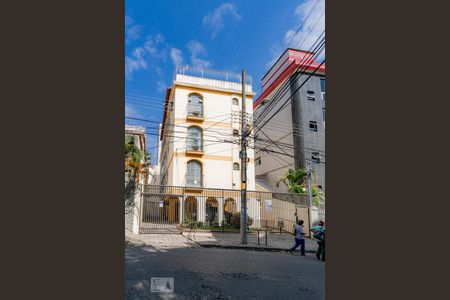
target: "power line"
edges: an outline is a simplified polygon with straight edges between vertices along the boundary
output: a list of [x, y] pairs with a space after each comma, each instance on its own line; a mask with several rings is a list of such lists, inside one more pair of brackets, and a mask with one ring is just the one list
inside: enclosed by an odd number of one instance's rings
[[[295, 81], [302, 75], [306, 73], [307, 68], [314, 62], [314, 58], [318, 56], [323, 51], [317, 52], [325, 45], [325, 37], [321, 38], [324, 33], [324, 31], [318, 38], [308, 52], [312, 50], [314, 54], [312, 55], [308, 53], [299, 61], [298, 66], [293, 72], [290, 79], [285, 81], [279, 89], [275, 93], [268, 105], [264, 109], [260, 115], [255, 120], [254, 124], [259, 124], [264, 118], [268, 116], [271, 111], [286, 94], [288, 90], [289, 84], [290, 82]], [[319, 45], [314, 46], [319, 40], [320, 39]]]
[[[265, 110], [258, 117], [255, 121], [256, 124], [262, 119], [268, 115], [269, 113], [287, 92], [289, 85], [289, 81], [294, 81], [306, 72], [307, 68], [314, 62], [314, 58], [318, 56], [318, 50], [322, 47], [322, 43], [324, 44], [326, 38], [321, 36], [325, 34], [324, 30], [319, 36], [305, 55], [301, 59], [298, 63], [296, 68], [291, 76], [290, 80], [286, 80], [282, 85], [275, 93], [272, 97], [272, 99], [266, 107], [265, 105]], [[295, 63], [293, 61], [291, 64]]]
[[293, 35], [289, 42], [287, 44], [288, 47], [297, 34], [303, 27], [306, 23], [306, 22], [310, 16], [312, 12], [318, 4], [320, 0], [316, 0], [315, 4], [314, 5], [309, 12], [307, 16], [304, 20], [302, 24], [301, 24]]
[[[317, 52], [317, 46], [322, 42], [318, 42], [324, 40], [324, 37], [321, 36], [325, 34], [324, 30], [317, 38], [305, 55], [302, 57], [293, 73], [294, 75], [294, 79], [292, 80], [296, 80], [298, 76], [299, 75], [295, 73], [299, 71], [299, 70], [303, 71], [304, 70], [306, 71], [307, 67], [309, 66], [307, 62], [312, 58], [315, 56], [310, 53], [316, 54], [314, 53]], [[273, 101], [279, 97], [279, 95], [283, 93], [283, 97], [284, 96], [284, 92], [287, 88], [289, 85], [289, 81], [285, 81], [272, 98], [272, 99], [271, 103], [270, 101], [268, 107], [272, 107], [270, 106], [273, 105]], [[307, 36], [309, 36], [310, 32], [309, 32]], [[267, 112], [267, 106], [266, 108], [265, 112], [266, 110]], [[313, 61], [312, 59], [311, 64]], [[318, 43], [318, 45], [315, 44]], [[295, 62], [290, 62], [293, 63]]]
[[308, 77], [294, 92], [290, 95], [279, 109], [274, 113], [273, 113], [271, 117], [263, 123], [264, 124], [258, 127], [260, 128], [259, 130], [267, 124], [282, 108], [288, 101], [292, 99], [292, 98], [295, 94], [308, 80], [310, 78], [314, 75], [321, 66], [325, 63], [325, 58]]
[[[160, 124], [163, 126], [170, 126], [186, 128], [191, 127], [189, 126], [185, 126], [174, 124], [168, 124], [164, 125], [161, 121], [158, 121], [146, 119], [133, 117], [129, 116], [125, 116], [126, 119], [134, 120], [136, 121], [147, 122], [157, 124], [159, 125]], [[205, 120], [218, 117], [221, 116], [228, 115], [226, 114], [222, 114], [224, 115], [219, 115], [212, 117], [208, 118], [204, 118], [204, 120]], [[180, 124], [188, 124], [188, 122], [180, 122], [182, 123], [177, 123]], [[191, 126], [194, 125], [193, 123]], [[230, 118], [232, 117], [227, 117]], [[216, 127], [219, 128], [221, 127]]]

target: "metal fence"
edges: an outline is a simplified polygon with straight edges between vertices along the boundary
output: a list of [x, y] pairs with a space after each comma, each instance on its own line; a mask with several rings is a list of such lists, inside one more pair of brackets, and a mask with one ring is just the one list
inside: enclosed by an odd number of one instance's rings
[[[140, 233], [152, 232], [160, 229], [183, 230], [203, 230], [221, 232], [239, 232], [240, 224], [241, 190], [235, 190], [171, 186], [142, 185]], [[304, 195], [251, 191], [247, 191], [248, 231], [266, 229], [276, 232], [292, 232], [297, 217], [304, 220], [307, 227], [309, 223], [308, 205], [309, 201]], [[305, 228], [308, 233], [310, 228]]]
[[[242, 81], [242, 76], [240, 73], [215, 70], [201, 67], [197, 67], [188, 65], [177, 65], [175, 69], [174, 75], [174, 79], [176, 78], [176, 74], [205, 78], [224, 81], [230, 82], [241, 83]], [[252, 78], [250, 74], [246, 74], [246, 84], [252, 85]]]

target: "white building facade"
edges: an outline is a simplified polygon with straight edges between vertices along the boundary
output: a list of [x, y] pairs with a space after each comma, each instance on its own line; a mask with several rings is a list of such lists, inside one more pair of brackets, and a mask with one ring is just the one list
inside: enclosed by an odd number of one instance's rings
[[[172, 86], [166, 92], [163, 121], [160, 127], [159, 161], [160, 171], [160, 184], [164, 186], [177, 186], [187, 188], [192, 195], [184, 199], [174, 199], [168, 211], [175, 209], [180, 213], [168, 213], [173, 217], [173, 221], [179, 219], [180, 223], [188, 217], [198, 222], [221, 223], [226, 221], [227, 216], [240, 211], [240, 200], [229, 197], [213, 197], [205, 196], [207, 188], [239, 191], [241, 187], [241, 166], [240, 151], [242, 100], [242, 86], [240, 74], [197, 68], [189, 66], [177, 66]], [[247, 190], [255, 191], [255, 179], [254, 150], [250, 148], [247, 152]], [[253, 114], [253, 98], [255, 94], [252, 90], [251, 79], [246, 79], [246, 112], [250, 119]], [[249, 216], [254, 219], [259, 219], [260, 203], [255, 199], [248, 199]]]
[[[160, 132], [160, 176], [162, 185], [225, 189], [240, 189], [241, 170], [239, 152], [239, 142], [241, 129], [242, 95], [242, 83], [231, 81], [231, 78], [238, 79], [240, 74], [229, 73], [195, 68], [188, 66], [178, 66], [172, 87], [167, 90], [163, 120]], [[254, 149], [248, 149], [247, 178], [247, 187], [250, 191], [255, 189]], [[253, 96], [252, 87], [248, 83], [246, 93], [246, 111], [250, 117], [253, 113]], [[221, 77], [222, 80], [211, 79], [208, 75], [214, 78]], [[191, 74], [204, 74], [195, 76]]]

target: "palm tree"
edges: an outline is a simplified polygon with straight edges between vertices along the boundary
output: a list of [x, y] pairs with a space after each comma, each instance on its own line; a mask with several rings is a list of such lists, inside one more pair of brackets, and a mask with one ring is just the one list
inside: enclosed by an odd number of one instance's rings
[[125, 187], [125, 203], [126, 207], [133, 206], [134, 204], [134, 198], [137, 186], [141, 181], [143, 179], [147, 180], [149, 163], [147, 163], [143, 152], [139, 148], [135, 146], [133, 141], [125, 142], [125, 151], [124, 155], [125, 169], [125, 173], [128, 174], [128, 180]]

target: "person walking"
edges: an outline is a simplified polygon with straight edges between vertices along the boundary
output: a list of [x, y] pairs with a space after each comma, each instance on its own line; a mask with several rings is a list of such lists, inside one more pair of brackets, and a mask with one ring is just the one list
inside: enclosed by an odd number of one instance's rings
[[311, 231], [313, 232], [313, 238], [317, 241], [318, 245], [318, 250], [317, 248], [316, 256], [317, 258], [323, 260], [321, 261], [325, 261], [325, 225], [324, 221], [320, 221], [317, 226], [315, 226], [311, 227]]
[[303, 236], [304, 234], [303, 224], [304, 222], [303, 220], [299, 220], [295, 226], [294, 225], [294, 230], [295, 242], [294, 246], [290, 249], [289, 250], [290, 253], [293, 254], [293, 252], [299, 245], [300, 247], [301, 255], [304, 256], [305, 256], [305, 240]]

